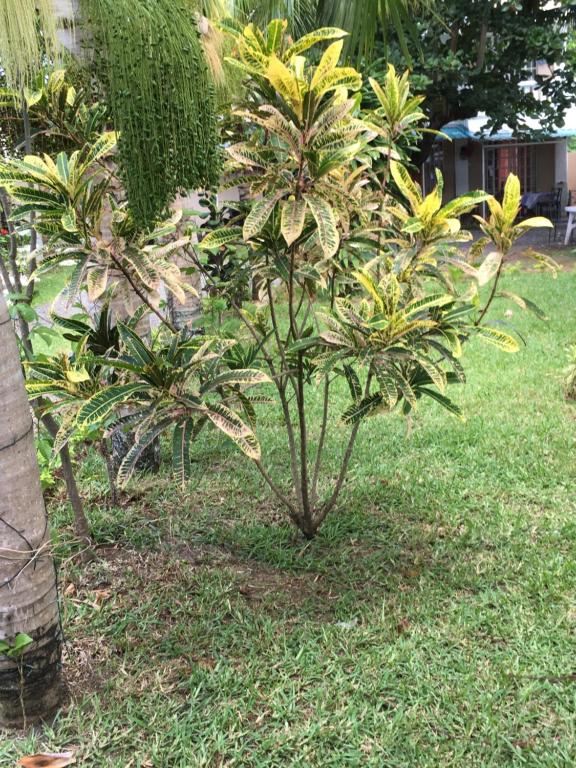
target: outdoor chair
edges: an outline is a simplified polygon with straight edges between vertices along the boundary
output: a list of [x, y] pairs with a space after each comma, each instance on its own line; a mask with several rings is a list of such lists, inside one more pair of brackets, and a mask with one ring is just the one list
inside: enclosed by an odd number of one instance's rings
[[556, 240], [558, 224], [559, 224], [562, 212], [562, 187], [558, 187], [547, 195], [542, 197], [539, 202], [537, 208], [538, 215], [548, 218], [554, 224], [553, 229], [549, 229], [548, 234], [548, 241], [550, 244], [553, 232], [554, 236], [554, 241]]

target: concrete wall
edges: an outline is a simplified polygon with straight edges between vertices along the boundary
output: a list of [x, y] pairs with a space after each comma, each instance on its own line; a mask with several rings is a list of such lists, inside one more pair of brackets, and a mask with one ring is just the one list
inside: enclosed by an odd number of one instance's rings
[[569, 152], [567, 155], [567, 177], [568, 189], [572, 191], [572, 204], [576, 204], [576, 152]]
[[483, 159], [482, 144], [479, 142], [471, 142], [471, 153], [469, 157], [469, 190], [482, 189], [484, 185], [484, 177], [482, 165]]
[[445, 140], [443, 147], [443, 161], [442, 170], [444, 181], [443, 199], [445, 203], [456, 196], [455, 192], [456, 188], [455, 170], [456, 164], [456, 153], [455, 142], [450, 143]]
[[534, 152], [534, 162], [535, 166], [534, 171], [535, 186], [538, 187], [534, 191], [549, 191], [553, 190], [557, 183], [556, 174], [556, 151], [555, 144], [552, 143], [548, 144], [541, 144], [536, 146]]
[[568, 140], [565, 138], [558, 140], [555, 144], [555, 186], [562, 184], [563, 188], [562, 197], [560, 203], [561, 207], [567, 206], [569, 193], [568, 174]]
[[470, 190], [469, 178], [469, 144], [467, 140], [456, 140], [454, 143], [454, 190], [456, 196], [461, 196]]

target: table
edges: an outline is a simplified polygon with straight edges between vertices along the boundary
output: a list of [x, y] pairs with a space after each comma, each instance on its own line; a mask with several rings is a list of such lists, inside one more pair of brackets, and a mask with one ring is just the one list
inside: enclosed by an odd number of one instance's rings
[[574, 220], [576, 215], [576, 205], [574, 206], [567, 206], [565, 209], [568, 214], [568, 219], [566, 232], [564, 244], [567, 245], [569, 244], [572, 231], [576, 228], [576, 224]]
[[540, 203], [547, 203], [553, 201], [555, 195], [554, 192], [529, 192], [523, 194], [521, 198], [521, 203], [522, 207], [533, 212]]

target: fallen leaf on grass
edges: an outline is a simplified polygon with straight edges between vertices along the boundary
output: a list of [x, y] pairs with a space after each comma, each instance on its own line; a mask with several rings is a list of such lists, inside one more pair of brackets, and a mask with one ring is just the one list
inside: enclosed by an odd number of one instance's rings
[[398, 622], [397, 626], [397, 630], [398, 634], [402, 634], [406, 632], [410, 629], [410, 623], [408, 619], [407, 618], [403, 618]]
[[536, 742], [535, 738], [530, 738], [526, 739], [522, 739], [513, 741], [512, 744], [515, 748], [521, 749], [530, 748], [534, 746]]
[[106, 590], [99, 589], [94, 591], [94, 603], [99, 607], [107, 600], [111, 597], [111, 593]]
[[66, 752], [62, 753], [47, 753], [39, 754], [23, 757], [19, 760], [19, 765], [25, 768], [64, 768], [76, 762], [73, 752]]
[[111, 596], [110, 592], [106, 590], [96, 590], [92, 593], [94, 598], [93, 600], [85, 599], [79, 599], [71, 597], [71, 602], [77, 605], [87, 605], [97, 611], [100, 611], [104, 602], [108, 600]]

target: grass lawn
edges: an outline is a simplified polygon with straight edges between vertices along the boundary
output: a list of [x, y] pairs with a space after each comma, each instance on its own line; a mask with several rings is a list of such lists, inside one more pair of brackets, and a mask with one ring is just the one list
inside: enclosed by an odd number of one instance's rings
[[[46, 324], [45, 320], [48, 316], [57, 297], [69, 281], [74, 267], [65, 265], [56, 267], [40, 275], [35, 282], [35, 291], [33, 306], [40, 314], [42, 319], [42, 324]], [[63, 336], [58, 326], [51, 326], [56, 335], [48, 341], [37, 334], [33, 341], [35, 354], [43, 353], [51, 355], [70, 350], [70, 343]]]
[[[74, 747], [81, 767], [193, 768], [197, 766], [433, 768], [556, 767], [576, 765], [576, 410], [562, 399], [562, 373], [567, 345], [576, 340], [576, 272], [568, 272], [555, 279], [526, 272], [506, 277], [506, 287], [535, 300], [551, 317], [545, 324], [515, 308], [512, 320], [527, 338], [527, 347], [509, 356], [474, 340], [464, 355], [469, 383], [450, 393], [468, 413], [464, 425], [432, 403], [423, 403], [409, 440], [400, 415], [370, 420], [363, 427], [340, 505], [313, 542], [305, 543], [286, 522], [255, 471], [223, 438], [208, 432], [195, 449], [193, 478], [183, 492], [165, 475], [133, 481], [121, 509], [106, 508], [104, 473], [96, 455], [88, 454], [80, 469], [100, 558], [85, 568], [69, 561], [70, 517], [61, 496], [48, 504], [59, 552], [67, 672], [74, 701], [51, 729], [22, 740], [0, 741], [0, 765], [10, 765], [22, 754]], [[265, 411], [260, 431], [267, 465], [280, 470], [287, 463], [277, 412]], [[345, 428], [338, 426], [329, 439], [332, 455], [341, 449]], [[502, 318], [506, 304], [492, 312]]]
[[35, 281], [35, 289], [34, 306], [38, 307], [52, 303], [67, 283], [73, 271], [74, 267], [65, 265], [56, 267], [40, 275]]

